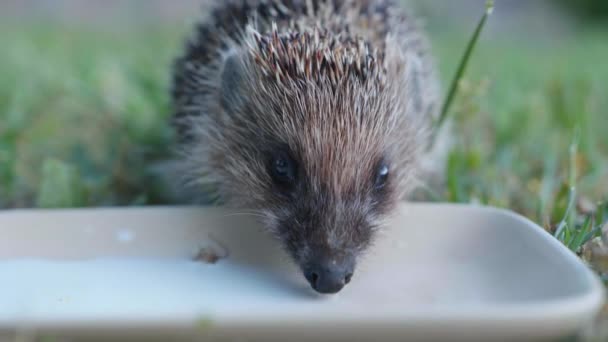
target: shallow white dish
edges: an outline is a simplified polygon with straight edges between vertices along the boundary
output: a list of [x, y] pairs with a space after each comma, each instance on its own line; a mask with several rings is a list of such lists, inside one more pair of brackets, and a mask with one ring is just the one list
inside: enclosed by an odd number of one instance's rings
[[[0, 214], [0, 337], [22, 332], [54, 336], [124, 338], [128, 336], [162, 340], [209, 338], [242, 338], [260, 340], [366, 339], [383, 340], [509, 340], [555, 338], [573, 335], [591, 321], [604, 301], [603, 285], [579, 259], [534, 223], [510, 212], [489, 208], [453, 205], [403, 204], [393, 221], [359, 265], [352, 282], [339, 294], [332, 296], [316, 295], [279, 247], [250, 218], [232, 215], [220, 208], [147, 208], [50, 211], [7, 211]], [[229, 256], [213, 264], [192, 260], [201, 248]]]

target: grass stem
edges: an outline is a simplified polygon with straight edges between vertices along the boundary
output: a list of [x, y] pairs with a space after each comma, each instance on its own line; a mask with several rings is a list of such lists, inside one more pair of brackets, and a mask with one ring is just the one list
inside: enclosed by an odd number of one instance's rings
[[488, 17], [492, 14], [494, 7], [494, 1], [488, 0], [485, 7], [485, 11], [478, 24], [470, 40], [469, 41], [464, 54], [461, 60], [455, 75], [451, 83], [448, 94], [442, 107], [440, 116], [436, 123], [435, 131], [434, 141], [438, 131], [441, 129], [447, 117], [449, 110], [458, 91], [459, 85], [478, 40], [481, 33], [486, 23]]

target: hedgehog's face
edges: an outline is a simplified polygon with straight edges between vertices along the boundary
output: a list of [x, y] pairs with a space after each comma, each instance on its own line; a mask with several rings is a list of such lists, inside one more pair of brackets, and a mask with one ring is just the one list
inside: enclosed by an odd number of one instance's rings
[[398, 187], [403, 173], [393, 167], [400, 164], [375, 146], [366, 146], [365, 137], [354, 135], [342, 140], [332, 127], [320, 127], [313, 121], [305, 120], [292, 131], [286, 126], [275, 135], [263, 137], [255, 128], [241, 140], [231, 140], [229, 150], [223, 152], [220, 173], [223, 179], [221, 193], [238, 208], [255, 211], [256, 215], [262, 215], [264, 225], [276, 237], [298, 265], [311, 286], [320, 293], [336, 293], [349, 283], [355, 271], [355, 266], [359, 258], [372, 242], [376, 232], [397, 201]]
[[227, 60], [222, 76], [220, 128], [207, 133], [218, 135], [209, 139], [211, 173], [217, 180], [220, 194], [233, 205], [261, 213], [268, 229], [277, 236], [315, 290], [322, 293], [337, 293], [351, 280], [359, 257], [373, 241], [374, 233], [394, 207], [413, 174], [412, 162], [417, 152], [415, 123], [402, 120], [403, 103], [390, 91], [403, 91], [402, 85], [381, 87], [375, 80], [364, 81], [354, 72], [340, 80], [323, 79], [315, 81], [282, 80], [270, 77], [247, 57], [235, 56]]
[[[392, 203], [390, 163], [386, 160], [380, 157], [373, 164], [361, 165], [362, 170], [357, 172], [332, 167], [337, 166], [330, 156], [320, 156], [318, 162], [311, 162], [307, 151], [295, 151], [286, 146], [279, 146], [269, 150], [264, 155], [268, 181], [262, 206], [266, 206], [267, 224], [268, 228], [277, 235], [293, 258], [298, 263], [306, 278], [315, 290], [322, 293], [336, 293], [352, 279], [358, 257], [370, 244], [380, 220]], [[312, 165], [321, 165], [327, 163], [327, 169], [315, 169]], [[344, 154], [342, 158], [347, 158], [347, 151], [333, 151]]]

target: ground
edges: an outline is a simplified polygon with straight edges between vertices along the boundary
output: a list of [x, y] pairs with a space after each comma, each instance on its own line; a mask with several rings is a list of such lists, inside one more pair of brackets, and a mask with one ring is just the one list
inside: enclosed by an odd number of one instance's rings
[[[0, 23], [0, 40], [3, 52], [0, 58], [0, 207], [59, 207], [156, 204], [170, 201], [158, 177], [158, 170], [168, 153], [172, 134], [167, 127], [169, 62], [179, 50], [188, 25], [159, 25], [142, 23], [128, 29], [99, 29], [44, 20], [25, 23], [6, 20]], [[479, 43], [452, 111], [456, 141], [450, 156], [445, 192], [428, 194], [433, 200], [480, 203], [512, 209], [534, 220], [553, 233], [561, 223], [559, 238], [576, 251], [587, 241], [600, 233], [600, 228], [608, 216], [608, 127], [608, 28], [587, 27], [572, 33], [542, 41], [524, 40], [517, 34], [488, 36]], [[431, 33], [444, 80], [449, 82], [470, 33], [466, 29]], [[471, 31], [478, 17], [472, 17]]]

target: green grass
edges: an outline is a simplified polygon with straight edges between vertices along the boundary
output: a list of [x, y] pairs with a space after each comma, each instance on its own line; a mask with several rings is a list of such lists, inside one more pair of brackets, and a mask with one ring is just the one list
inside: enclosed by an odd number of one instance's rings
[[166, 120], [168, 115], [167, 85], [169, 62], [179, 45], [178, 32], [143, 27], [118, 34], [63, 26], [49, 23], [44, 25], [10, 26], [0, 28], [0, 39], [5, 47], [0, 59], [0, 161], [0, 207], [18, 207], [38, 205], [49, 207], [63, 206], [126, 205], [137, 203], [155, 203], [163, 200], [161, 191], [149, 164], [166, 155], [171, 133], [167, 128]]
[[[448, 185], [445, 199], [457, 202], [475, 202], [513, 209], [542, 224], [547, 230], [555, 231], [560, 224], [563, 230], [555, 235], [573, 250], [579, 252], [583, 244], [600, 233], [600, 227], [608, 212], [608, 116], [608, 81], [608, 66], [601, 61], [608, 55], [608, 45], [602, 44], [606, 37], [606, 31], [590, 31], [562, 40], [558, 43], [535, 47], [508, 41], [485, 41], [480, 45], [469, 67], [469, 73], [461, 82], [461, 91], [454, 111], [456, 130], [456, 145], [450, 157], [447, 175]], [[438, 44], [441, 56], [453, 56], [454, 46]], [[452, 60], [443, 60], [443, 71], [453, 70]]]
[[[601, 239], [603, 229], [608, 231], [608, 225], [604, 221], [608, 204], [600, 201], [595, 204], [577, 192], [578, 187], [580, 162], [579, 145], [582, 138], [587, 148], [587, 154], [594, 152], [597, 144], [606, 146], [602, 140], [598, 142], [585, 135], [589, 133], [594, 134], [590, 126], [588, 103], [591, 99], [588, 86], [584, 87], [576, 106], [567, 109], [566, 95], [561, 85], [550, 85], [547, 98], [552, 104], [551, 108], [558, 117], [556, 121], [566, 132], [574, 136], [569, 148], [568, 180], [561, 180], [562, 190], [555, 193], [557, 157], [553, 154], [543, 158], [543, 173], [539, 178], [531, 180], [540, 186], [536, 215], [538, 220], [542, 220], [547, 230], [553, 230], [555, 238], [559, 240], [573, 252], [592, 258], [585, 250], [592, 251], [591, 244], [596, 246], [608, 241]], [[437, 123], [437, 127], [441, 127], [450, 113], [451, 107], [459, 91], [466, 87], [464, 75], [482, 31], [494, 8], [493, 0], [488, 0], [483, 14], [473, 34], [470, 38], [463, 55], [459, 61], [454, 77], [445, 96], [445, 101], [442, 107], [440, 118]], [[448, 194], [453, 202], [463, 202], [462, 197], [467, 195], [461, 188], [462, 174], [454, 171], [453, 165], [463, 160], [456, 150], [450, 157], [447, 178]], [[487, 196], [481, 198], [468, 198], [465, 200], [491, 204], [491, 198]], [[567, 193], [567, 204], [561, 213], [556, 209], [559, 202], [563, 200]], [[561, 214], [562, 218], [558, 225], [551, 225], [556, 214]], [[525, 215], [532, 216], [525, 210], [533, 208], [531, 203], [530, 206], [521, 208]], [[515, 139], [507, 136], [506, 143], [512, 144]], [[606, 124], [608, 120], [599, 120], [598, 124]], [[518, 122], [513, 122], [511, 127], [514, 131]], [[431, 197], [436, 199], [441, 197], [435, 194]], [[522, 121], [522, 127], [530, 121]], [[478, 156], [473, 156], [472, 160], [479, 160]], [[599, 174], [603, 175], [607, 171], [601, 170]], [[470, 108], [462, 110], [466, 113]], [[533, 113], [532, 107], [528, 113]], [[458, 123], [464, 122], [468, 120], [462, 120]], [[606, 274], [603, 279], [608, 279]], [[514, 203], [509, 206], [513, 208]]]
[[[171, 133], [167, 125], [169, 64], [181, 45], [184, 29], [142, 25], [126, 30], [103, 31], [54, 23], [22, 24], [0, 23], [0, 38], [3, 48], [0, 61], [0, 207], [63, 207], [153, 204], [170, 202], [153, 166], [169, 154]], [[510, 208], [538, 222], [552, 232], [562, 227], [556, 236], [576, 252], [590, 238], [598, 235], [600, 225], [608, 216], [608, 65], [607, 30], [590, 30], [549, 42], [527, 42], [509, 38], [490, 39], [484, 36], [476, 49], [451, 110], [454, 119], [455, 145], [449, 157], [446, 192], [436, 195], [441, 200], [476, 203]], [[434, 36], [436, 52], [446, 81], [453, 74], [468, 38], [466, 31], [462, 34], [438, 34]]]

